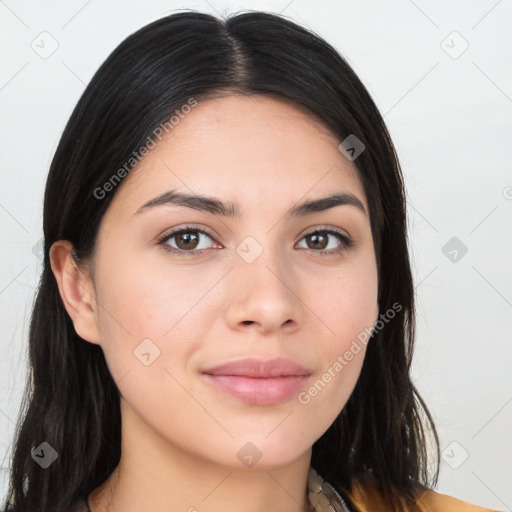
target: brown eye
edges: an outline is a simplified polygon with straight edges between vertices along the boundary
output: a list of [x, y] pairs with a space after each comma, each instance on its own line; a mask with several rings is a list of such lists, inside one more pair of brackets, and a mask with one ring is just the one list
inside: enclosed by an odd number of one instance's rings
[[163, 246], [166, 251], [179, 254], [188, 255], [196, 255], [211, 248], [213, 236], [204, 230], [192, 227], [187, 227], [175, 230], [165, 235], [158, 243]]
[[[318, 229], [305, 235], [302, 240], [306, 240], [306, 247], [302, 248], [310, 249], [319, 254], [320, 255], [332, 255], [337, 254], [353, 246], [353, 241], [349, 236], [342, 232], [332, 228], [330, 229]], [[338, 240], [338, 245], [336, 242], [332, 242], [332, 240]]]

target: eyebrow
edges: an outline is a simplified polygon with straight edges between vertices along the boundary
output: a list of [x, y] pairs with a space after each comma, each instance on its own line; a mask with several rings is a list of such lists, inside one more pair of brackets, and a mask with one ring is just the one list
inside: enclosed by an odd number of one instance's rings
[[[237, 203], [229, 202], [224, 202], [217, 198], [184, 193], [170, 190], [144, 203], [135, 213], [136, 215], [153, 208], [164, 205], [174, 205], [181, 206], [209, 213], [226, 217], [242, 217], [242, 212]], [[306, 201], [295, 205], [285, 214], [285, 218], [300, 217], [326, 210], [337, 206], [346, 205], [354, 206], [366, 215], [366, 210], [361, 200], [351, 193], [338, 193], [324, 197]]]

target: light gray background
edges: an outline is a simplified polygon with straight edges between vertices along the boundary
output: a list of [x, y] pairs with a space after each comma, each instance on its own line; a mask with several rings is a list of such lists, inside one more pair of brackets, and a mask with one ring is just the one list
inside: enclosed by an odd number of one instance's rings
[[[3, 456], [11, 442], [25, 376], [28, 318], [42, 264], [32, 249], [41, 238], [43, 188], [50, 162], [65, 124], [85, 86], [110, 52], [128, 35], [148, 23], [179, 8], [192, 8], [214, 13], [229, 13], [243, 9], [259, 9], [282, 13], [322, 35], [347, 58], [369, 90], [385, 118], [398, 151], [406, 181], [411, 249], [418, 302], [418, 333], [414, 369], [415, 383], [437, 421], [443, 455], [438, 491], [477, 504], [503, 510], [512, 510], [512, 339], [512, 175], [510, 171], [512, 123], [512, 2], [491, 0], [455, 2], [416, 0], [325, 2], [298, 0], [232, 2], [120, 1], [79, 0], [47, 2], [0, 0], [0, 33], [2, 49], [0, 72], [0, 221], [2, 245], [0, 255], [0, 302], [2, 334], [0, 341], [0, 451], [4, 481], [0, 488], [3, 496], [8, 458]], [[443, 249], [453, 236], [458, 239]]]

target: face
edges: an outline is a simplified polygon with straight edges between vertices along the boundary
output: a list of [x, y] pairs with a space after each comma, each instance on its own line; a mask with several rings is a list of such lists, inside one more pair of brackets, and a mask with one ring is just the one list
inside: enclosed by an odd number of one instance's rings
[[[359, 334], [374, 325], [378, 315], [377, 292], [378, 279], [367, 200], [354, 166], [337, 150], [340, 141], [305, 111], [288, 102], [268, 96], [227, 96], [200, 102], [144, 158], [118, 188], [101, 224], [92, 266], [98, 339], [88, 340], [100, 344], [113, 377], [121, 392], [124, 420], [140, 427], [162, 445], [223, 466], [240, 467], [248, 462], [242, 455], [260, 457], [259, 468], [286, 464], [305, 452], [328, 428], [345, 405], [358, 379], [366, 348], [359, 342], [359, 351], [352, 349]], [[279, 357], [289, 359], [305, 368], [308, 376], [255, 379], [240, 377], [206, 377], [203, 372], [224, 363], [252, 357], [265, 361]], [[213, 198], [232, 206], [231, 211], [204, 210], [197, 199], [193, 208], [163, 200], [145, 204], [169, 192]], [[352, 194], [362, 205], [339, 204], [287, 214], [296, 205], [336, 194]]]

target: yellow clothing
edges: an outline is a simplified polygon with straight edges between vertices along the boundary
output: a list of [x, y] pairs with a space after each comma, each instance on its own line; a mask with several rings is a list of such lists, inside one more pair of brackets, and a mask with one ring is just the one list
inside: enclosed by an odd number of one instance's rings
[[[342, 499], [327, 482], [323, 482], [322, 476], [321, 478], [311, 466], [308, 478], [309, 500], [312, 506], [312, 512], [343, 512], [347, 510]], [[500, 512], [494, 510], [467, 503], [450, 496], [439, 493], [432, 490], [423, 491], [417, 502], [419, 509], [423, 512]], [[349, 496], [362, 512], [394, 512], [384, 506], [382, 498], [376, 486], [369, 476], [365, 481], [354, 481]], [[333, 504], [329, 501], [328, 497], [332, 499]]]

